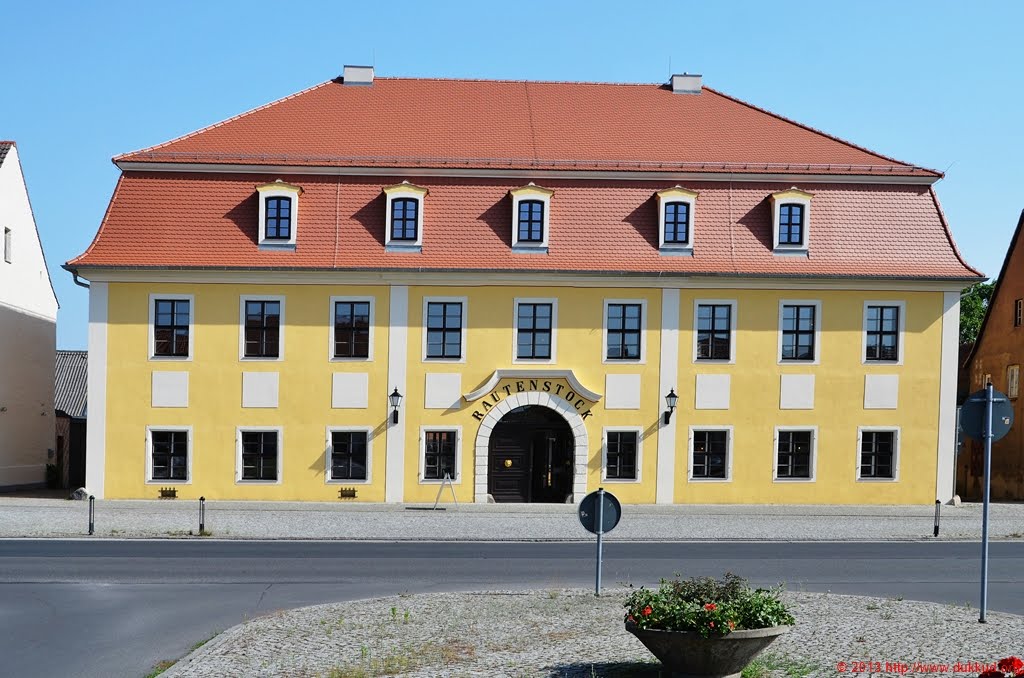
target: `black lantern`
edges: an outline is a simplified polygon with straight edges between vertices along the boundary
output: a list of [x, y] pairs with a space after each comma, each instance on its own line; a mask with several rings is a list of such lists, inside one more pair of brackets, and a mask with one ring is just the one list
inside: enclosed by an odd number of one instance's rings
[[665, 425], [669, 424], [672, 413], [676, 407], [678, 399], [678, 397], [675, 393], [673, 387], [665, 397], [666, 405], [668, 409], [664, 412], [663, 419]]
[[397, 424], [399, 420], [398, 408], [403, 397], [396, 387], [393, 392], [389, 396], [389, 402], [393, 409], [392, 418], [392, 423]]

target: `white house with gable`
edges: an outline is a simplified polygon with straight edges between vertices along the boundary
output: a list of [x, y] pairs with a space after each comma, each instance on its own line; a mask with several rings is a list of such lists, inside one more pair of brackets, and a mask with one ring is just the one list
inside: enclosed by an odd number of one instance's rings
[[15, 143], [0, 140], [0, 248], [2, 256], [0, 260], [0, 490], [44, 484], [49, 450], [54, 446], [54, 358], [56, 347], [56, 318], [58, 306], [45, 261]]

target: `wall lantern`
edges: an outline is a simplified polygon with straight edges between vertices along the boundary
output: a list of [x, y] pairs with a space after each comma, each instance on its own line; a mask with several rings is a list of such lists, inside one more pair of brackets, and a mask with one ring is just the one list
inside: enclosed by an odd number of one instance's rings
[[668, 425], [670, 421], [672, 413], [676, 407], [678, 399], [678, 397], [675, 393], [673, 387], [665, 397], [666, 405], [668, 409], [664, 412], [663, 419], [665, 425]]
[[393, 392], [389, 396], [390, 405], [393, 407], [392, 419], [392, 423], [397, 424], [399, 420], [398, 408], [403, 397], [396, 387]]

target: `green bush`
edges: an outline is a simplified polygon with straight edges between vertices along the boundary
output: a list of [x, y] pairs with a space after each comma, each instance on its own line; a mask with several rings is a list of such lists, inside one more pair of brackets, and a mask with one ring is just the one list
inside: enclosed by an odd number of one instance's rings
[[796, 622], [779, 597], [782, 586], [771, 589], [751, 589], [746, 580], [728, 572], [721, 581], [709, 577], [663, 580], [657, 590], [642, 588], [632, 591], [625, 603], [625, 622], [642, 629], [696, 632], [703, 637], [723, 636], [735, 630], [764, 628], [783, 625], [792, 625]]

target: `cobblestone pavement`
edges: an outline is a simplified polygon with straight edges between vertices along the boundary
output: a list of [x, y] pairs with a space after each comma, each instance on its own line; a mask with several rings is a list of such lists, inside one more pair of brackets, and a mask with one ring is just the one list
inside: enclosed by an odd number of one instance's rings
[[[199, 677], [272, 676], [345, 678], [376, 675], [431, 676], [630, 676], [653, 677], [662, 675], [659, 664], [622, 626], [622, 603], [627, 591], [618, 588], [596, 599], [591, 592], [574, 590], [424, 594], [324, 605], [274, 613], [234, 627], [202, 646], [163, 674], [167, 678]], [[977, 623], [977, 610], [968, 607], [854, 596], [789, 592], [783, 594], [798, 621], [793, 630], [779, 638], [760, 659], [762, 678], [791, 676], [884, 675], [978, 675], [969, 667], [1024, 652], [1024, 617], [990, 613], [987, 625]]]
[[[445, 511], [414, 510], [410, 505], [285, 502], [207, 502], [205, 527], [214, 538], [235, 539], [457, 540], [474, 541], [530, 540], [592, 540], [579, 524], [576, 505], [444, 505]], [[622, 522], [607, 539], [624, 541], [732, 539], [741, 540], [853, 540], [932, 539], [934, 506], [807, 506], [736, 505], [624, 506]], [[181, 500], [97, 500], [95, 537], [171, 538], [198, 534], [198, 502]], [[0, 537], [75, 537], [88, 535], [88, 502], [18, 496], [0, 494]], [[965, 504], [959, 507], [942, 506], [940, 539], [979, 539], [981, 524], [981, 504]], [[995, 539], [1024, 539], [1024, 504], [993, 504], [989, 534]]]

